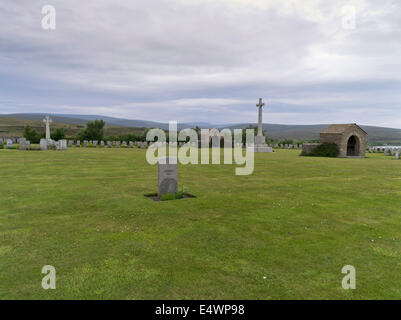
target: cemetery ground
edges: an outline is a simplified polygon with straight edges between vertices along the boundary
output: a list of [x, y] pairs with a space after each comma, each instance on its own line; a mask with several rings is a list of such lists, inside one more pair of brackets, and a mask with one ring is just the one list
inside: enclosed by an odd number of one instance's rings
[[[274, 153], [255, 153], [255, 170], [251, 176], [235, 176], [235, 165], [179, 165], [179, 187], [183, 186], [197, 198], [155, 202], [143, 195], [157, 191], [157, 166], [150, 166], [145, 159], [146, 150], [132, 149], [71, 148], [66, 151], [34, 151], [0, 150], [1, 183], [0, 192], [0, 299], [399, 299], [401, 295], [401, 187], [400, 162], [379, 154], [367, 154], [367, 159], [343, 159], [299, 157], [299, 150], [278, 150]], [[44, 291], [41, 286], [43, 265], [55, 266], [57, 274], [57, 289]], [[344, 290], [341, 286], [343, 265], [353, 265], [356, 270], [356, 290]]]

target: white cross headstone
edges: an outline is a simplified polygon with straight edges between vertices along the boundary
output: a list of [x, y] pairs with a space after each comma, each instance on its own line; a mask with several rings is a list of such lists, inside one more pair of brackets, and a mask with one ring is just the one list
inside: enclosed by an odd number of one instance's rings
[[45, 138], [48, 140], [50, 140], [51, 139], [50, 134], [50, 123], [54, 122], [49, 118], [51, 117], [47, 116], [46, 115], [45, 119], [43, 119], [44, 124], [45, 122], [46, 128], [46, 134]]

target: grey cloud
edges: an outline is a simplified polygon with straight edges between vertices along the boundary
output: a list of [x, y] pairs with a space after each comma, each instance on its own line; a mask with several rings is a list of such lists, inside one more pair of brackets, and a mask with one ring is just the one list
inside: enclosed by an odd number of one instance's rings
[[272, 101], [270, 120], [277, 123], [346, 122], [354, 121], [366, 124], [384, 124], [399, 126], [400, 91], [401, 17], [400, 6], [397, 2], [386, 0], [379, 2], [373, 0], [359, 1], [356, 30], [341, 29], [341, 6], [350, 1], [286, 1], [287, 5], [279, 1], [164, 1], [160, 0], [140, 1], [122, 1], [101, 0], [90, 2], [52, 0], [57, 10], [57, 30], [48, 33], [40, 28], [42, 1], [8, 0], [0, 4], [0, 83], [5, 83], [0, 92], [0, 99], [11, 102], [2, 106], [0, 112], [11, 109], [23, 112], [45, 111], [100, 114], [163, 121], [174, 118], [181, 121], [210, 120], [211, 116], [218, 122], [254, 121], [255, 113], [253, 101], [262, 96]]

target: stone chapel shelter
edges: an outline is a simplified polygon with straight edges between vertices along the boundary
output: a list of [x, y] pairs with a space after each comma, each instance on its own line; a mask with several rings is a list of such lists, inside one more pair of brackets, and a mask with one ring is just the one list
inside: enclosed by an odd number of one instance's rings
[[[354, 124], [335, 124], [331, 125], [320, 133], [320, 143], [334, 143], [338, 145], [339, 149], [339, 157], [365, 157], [366, 147], [366, 141], [367, 133], [361, 128], [357, 124], [353, 123]], [[310, 153], [312, 149], [319, 144], [305, 144], [303, 150], [304, 154]]]
[[366, 141], [367, 133], [361, 128], [357, 124], [353, 123], [354, 124], [334, 124], [323, 130], [320, 134], [320, 142], [322, 143], [329, 142], [336, 143], [340, 149], [339, 157], [365, 157], [366, 145]]

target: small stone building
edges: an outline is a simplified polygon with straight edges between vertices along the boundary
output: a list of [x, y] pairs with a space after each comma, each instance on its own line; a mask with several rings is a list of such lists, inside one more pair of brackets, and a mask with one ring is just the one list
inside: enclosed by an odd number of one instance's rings
[[[320, 143], [334, 143], [338, 145], [339, 149], [339, 157], [365, 157], [366, 145], [366, 141], [367, 133], [361, 128], [357, 124], [353, 123], [354, 124], [334, 124], [323, 130], [320, 134]], [[305, 144], [304, 147], [303, 154], [309, 154], [313, 148], [319, 144]]]

